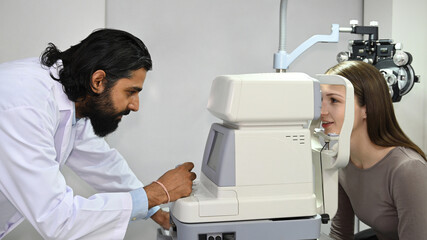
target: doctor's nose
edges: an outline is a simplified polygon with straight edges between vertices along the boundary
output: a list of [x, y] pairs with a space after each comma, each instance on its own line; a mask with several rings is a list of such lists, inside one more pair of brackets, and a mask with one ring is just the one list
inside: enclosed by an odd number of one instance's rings
[[132, 111], [136, 111], [135, 112], [139, 110], [139, 97], [137, 96], [133, 98], [128, 105], [128, 109]]

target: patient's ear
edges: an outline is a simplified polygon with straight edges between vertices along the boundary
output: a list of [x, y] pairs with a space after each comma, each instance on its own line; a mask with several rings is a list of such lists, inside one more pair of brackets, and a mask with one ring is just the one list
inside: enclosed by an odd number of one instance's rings
[[106, 74], [105, 71], [101, 70], [97, 70], [92, 74], [91, 81], [91, 88], [93, 92], [99, 94], [103, 92], [105, 88], [106, 81], [105, 76], [106, 78]]
[[362, 107], [361, 108], [362, 116], [363, 120], [366, 120], [367, 116], [366, 109], [366, 105]]

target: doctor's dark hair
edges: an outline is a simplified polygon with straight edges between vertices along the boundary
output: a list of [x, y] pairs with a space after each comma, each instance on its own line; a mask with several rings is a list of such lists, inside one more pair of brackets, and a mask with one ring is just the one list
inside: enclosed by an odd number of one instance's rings
[[[86, 38], [79, 43], [62, 52], [51, 42], [41, 56], [41, 63], [47, 67], [51, 67], [56, 63], [61, 67], [58, 73], [58, 78], [54, 77], [51, 73], [51, 77], [61, 83], [65, 92], [70, 100], [75, 102], [85, 98], [88, 94], [94, 96], [99, 95], [92, 91], [91, 84], [91, 78], [93, 73], [98, 70], [102, 70], [106, 72], [107, 89], [115, 85], [118, 79], [131, 77], [133, 71], [143, 68], [147, 71], [151, 70], [152, 66], [151, 57], [146, 47], [142, 41], [131, 34], [124, 31], [112, 29], [101, 29], [93, 32]], [[57, 61], [62, 59], [62, 65]]]
[[426, 155], [418, 146], [409, 139], [400, 127], [396, 118], [390, 93], [386, 82], [379, 70], [370, 64], [359, 61], [345, 61], [329, 69], [325, 74], [339, 75], [348, 79], [352, 84], [354, 88], [354, 95], [358, 105], [362, 107], [366, 105], [366, 116], [368, 136], [373, 143], [379, 146], [388, 147], [401, 146], [412, 149], [420, 154], [426, 161]]

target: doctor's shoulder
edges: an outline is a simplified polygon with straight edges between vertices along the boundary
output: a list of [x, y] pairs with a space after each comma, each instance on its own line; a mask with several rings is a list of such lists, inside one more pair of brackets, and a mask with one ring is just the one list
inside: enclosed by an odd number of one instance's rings
[[29, 58], [25, 59], [17, 60], [0, 64], [0, 110], [6, 110], [14, 108], [19, 108], [44, 106], [48, 98], [52, 97], [53, 89], [56, 88], [56, 82], [50, 75], [50, 70], [47, 68], [42, 66], [38, 58]]

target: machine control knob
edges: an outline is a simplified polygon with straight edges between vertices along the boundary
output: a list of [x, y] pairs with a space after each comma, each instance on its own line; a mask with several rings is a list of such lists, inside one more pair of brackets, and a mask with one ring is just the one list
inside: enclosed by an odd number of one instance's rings
[[378, 21], [371, 21], [370, 24], [370, 26], [377, 27], [378, 25]]
[[398, 50], [393, 57], [393, 62], [398, 66], [403, 66], [409, 63], [409, 58], [408, 54], [403, 51], [399, 50]]
[[363, 58], [363, 62], [370, 64], [374, 63], [373, 62], [373, 59], [369, 58], [365, 58], [364, 60]]
[[350, 24], [352, 27], [358, 25], [358, 20], [350, 20]]
[[340, 63], [348, 60], [349, 58], [349, 54], [346, 52], [341, 52], [337, 54], [337, 62]]

